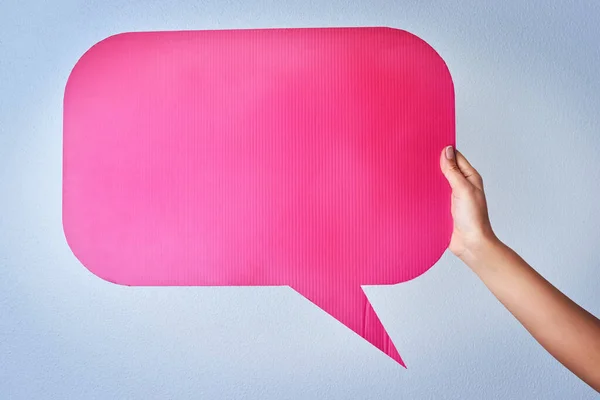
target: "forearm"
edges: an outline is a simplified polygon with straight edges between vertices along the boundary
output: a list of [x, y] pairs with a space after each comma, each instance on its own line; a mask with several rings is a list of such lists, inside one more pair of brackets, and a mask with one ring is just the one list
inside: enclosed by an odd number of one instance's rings
[[568, 298], [530, 267], [518, 254], [496, 238], [483, 241], [480, 247], [461, 258], [480, 278], [496, 297], [523, 325], [541, 345], [565, 366], [600, 393], [600, 321]]

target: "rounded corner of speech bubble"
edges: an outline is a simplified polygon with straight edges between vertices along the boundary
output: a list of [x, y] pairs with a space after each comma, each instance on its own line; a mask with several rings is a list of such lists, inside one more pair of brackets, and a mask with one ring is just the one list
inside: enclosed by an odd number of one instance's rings
[[[217, 79], [210, 82], [201, 75], [195, 75], [209, 91], [181, 92], [188, 101], [179, 102], [177, 115], [190, 117], [195, 112], [191, 105], [203, 104], [205, 119], [220, 129], [225, 142], [232, 144], [243, 126], [253, 150], [234, 146], [230, 155], [202, 134], [198, 137], [197, 120], [172, 119], [180, 136], [165, 136], [165, 102], [152, 103], [154, 110], [139, 108], [147, 100], [135, 97], [142, 81], [123, 74], [117, 84], [109, 78], [121, 68], [133, 71], [136, 63], [143, 62], [150, 77], [173, 81], [173, 87], [180, 88], [179, 67], [162, 70], [169, 63], [200, 63], [195, 57], [166, 58], [152, 46], [169, 46], [159, 34], [123, 33], [106, 38], [85, 52], [70, 74], [65, 95], [65, 208], [68, 218], [64, 232], [72, 252], [92, 273], [109, 282], [124, 285], [197, 285], [202, 286], [255, 285], [288, 285], [401, 364], [401, 359], [360, 286], [398, 284], [415, 278], [434, 266], [448, 246], [451, 233], [449, 188], [438, 167], [438, 157], [444, 145], [454, 144], [454, 85], [446, 63], [428, 43], [412, 34], [395, 28], [366, 29], [353, 38], [371, 37], [360, 44], [356, 58], [379, 60], [371, 56], [384, 54], [389, 65], [380, 68], [375, 64], [342, 64], [348, 55], [343, 51], [335, 58], [326, 52], [303, 72], [306, 87], [346, 100], [332, 105], [317, 98], [284, 96], [280, 90], [284, 86], [272, 87], [272, 70], [257, 79], [273, 90], [274, 99], [263, 99], [262, 132], [247, 112], [250, 105], [238, 92], [250, 89], [239, 79], [236, 86], [226, 83], [216, 62], [236, 60], [242, 65], [263, 65], [253, 58], [261, 52], [222, 52], [223, 45], [233, 47], [244, 32], [228, 31], [227, 38], [217, 44], [204, 39], [212, 57], [200, 59]], [[207, 148], [188, 152], [179, 144], [155, 148], [155, 159], [143, 158], [147, 172], [128, 158], [136, 145], [98, 127], [109, 114], [117, 131], [127, 128], [139, 139], [144, 135], [131, 131], [132, 117], [111, 102], [111, 86], [120, 96], [120, 105], [136, 104], [136, 116], [151, 119], [142, 125], [149, 129], [146, 147], [174, 137], [192, 145], [202, 139]], [[377, 73], [389, 80], [389, 86], [402, 90], [400, 79], [386, 73], [395, 63], [402, 62], [388, 46], [398, 44], [410, 60], [397, 71], [423, 84], [432, 73], [434, 82], [415, 89], [417, 105], [410, 109], [410, 95], [382, 91]], [[314, 51], [327, 42], [345, 45], [330, 29], [321, 31], [325, 41], [309, 42], [301, 38], [304, 31], [298, 29], [283, 42], [314, 58]], [[320, 70], [333, 72], [332, 61], [353, 90], [386, 109], [396, 104], [402, 123], [397, 116], [371, 108], [365, 99], [350, 96], [333, 80], [324, 80]], [[161, 208], [160, 204], [171, 204], [171, 220], [138, 215], [130, 225], [114, 216]], [[312, 134], [299, 141], [300, 133], [318, 128], [334, 138], [321, 144]], [[289, 139], [305, 152], [298, 155], [295, 145], [285, 145], [274, 128], [285, 125]], [[289, 51], [277, 56], [270, 47], [266, 48], [274, 66], [285, 66]], [[224, 115], [218, 104], [237, 97], [226, 115], [234, 122], [216, 121]], [[208, 165], [215, 177], [176, 172], [185, 166], [199, 172]], [[101, 182], [112, 182], [102, 194], [86, 180], [98, 178], [103, 173]], [[198, 52], [196, 40], [202, 33], [186, 32], [185, 43]], [[78, 205], [76, 201], [90, 201], [99, 212], [95, 215]], [[296, 82], [286, 81], [290, 93], [308, 93]], [[253, 31], [255, 37], [271, 38], [279, 32]], [[165, 180], [165, 164], [171, 169], [176, 179]], [[126, 51], [117, 45], [123, 37], [130, 37]], [[156, 81], [148, 81], [143, 89], [147, 97]], [[282, 117], [268, 112], [275, 107], [288, 113]], [[126, 186], [137, 179], [150, 179], [144, 185]], [[140, 61], [130, 55], [131, 46], [137, 46]], [[349, 146], [344, 130], [357, 136]], [[132, 170], [114, 168], [116, 160]], [[369, 136], [375, 125], [384, 133]], [[289, 163], [282, 173], [272, 168]], [[300, 120], [297, 110], [305, 110], [306, 118]], [[140, 196], [140, 190], [151, 190], [150, 196]], [[341, 147], [327, 150], [332, 140]], [[366, 90], [360, 79], [374, 84]], [[256, 190], [248, 186], [248, 181], [260, 184]], [[164, 223], [162, 231], [147, 234]], [[155, 90], [174, 96], [161, 86]], [[377, 156], [359, 149], [362, 144]], [[386, 212], [370, 213], [377, 206]], [[112, 219], [112, 226], [101, 219]], [[199, 193], [214, 193], [205, 198]]]
[[63, 237], [68, 248], [81, 265], [83, 265], [88, 272], [104, 281], [104, 282], [121, 286], [134, 286], [127, 283], [120, 278], [114, 275], [114, 271], [111, 271], [102, 266], [102, 264], [87, 259], [85, 245], [80, 242], [77, 233], [72, 233], [69, 218], [65, 216], [63, 211], [62, 226]]
[[90, 64], [94, 64], [101, 60], [105, 56], [104, 52], [109, 51], [114, 44], [117, 43], [130, 36], [135, 37], [137, 32], [120, 32], [108, 36], [91, 45], [77, 60], [73, 65], [65, 83], [63, 94], [63, 104], [66, 104], [67, 95], [70, 87], [79, 85], [83, 81], [87, 79], [94, 79], [86, 75], [91, 72]]
[[417, 42], [421, 43], [419, 47], [425, 50], [433, 53], [436, 57], [436, 62], [440, 64], [445, 72], [447, 79], [450, 84], [451, 91], [454, 97], [455, 90], [454, 83], [450, 69], [446, 61], [432, 45], [424, 39], [417, 35], [409, 31], [398, 28], [387, 26], [383, 27], [380, 29], [388, 29], [394, 32], [394, 34], [401, 37], [402, 36], [408, 35], [414, 38]]

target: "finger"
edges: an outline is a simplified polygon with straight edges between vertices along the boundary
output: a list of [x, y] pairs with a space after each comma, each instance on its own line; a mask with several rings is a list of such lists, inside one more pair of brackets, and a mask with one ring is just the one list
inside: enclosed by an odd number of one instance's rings
[[483, 190], [483, 182], [482, 178], [478, 172], [469, 162], [459, 150], [455, 150], [457, 164], [464, 177], [472, 184], [481, 190]]
[[465, 188], [469, 183], [462, 173], [460, 169], [457, 164], [455, 152], [453, 146], [448, 146], [443, 149], [441, 155], [440, 162], [441, 170], [451, 186], [452, 190]]

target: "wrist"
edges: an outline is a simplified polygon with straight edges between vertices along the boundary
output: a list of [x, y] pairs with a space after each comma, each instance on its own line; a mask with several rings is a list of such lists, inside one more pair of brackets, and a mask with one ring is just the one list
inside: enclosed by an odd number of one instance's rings
[[476, 242], [467, 248], [463, 254], [459, 258], [472, 269], [477, 269], [485, 260], [489, 260], [491, 254], [501, 248], [503, 244], [493, 232], [486, 235], [482, 235]]

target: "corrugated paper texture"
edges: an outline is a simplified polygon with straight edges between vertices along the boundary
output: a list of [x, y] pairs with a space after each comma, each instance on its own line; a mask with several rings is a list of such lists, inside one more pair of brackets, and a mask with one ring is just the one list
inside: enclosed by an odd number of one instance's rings
[[445, 251], [451, 236], [450, 189], [438, 166], [442, 148], [455, 142], [454, 91], [451, 77], [443, 60], [427, 43], [408, 32], [387, 28], [284, 29], [124, 33], [107, 38], [91, 48], [75, 66], [67, 84], [64, 102], [64, 153], [63, 224], [68, 243], [79, 260], [95, 274], [111, 282], [130, 286], [200, 285], [288, 285], [400, 363], [404, 364], [360, 285], [396, 284], [414, 278], [429, 269]]

